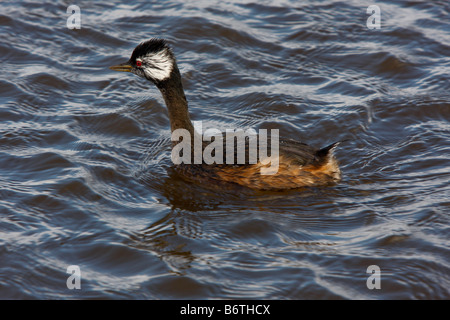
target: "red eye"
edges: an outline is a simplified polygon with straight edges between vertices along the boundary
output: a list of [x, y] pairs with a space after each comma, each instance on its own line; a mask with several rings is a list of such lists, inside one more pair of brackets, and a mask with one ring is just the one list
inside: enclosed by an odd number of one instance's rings
[[139, 67], [141, 67], [142, 66], [142, 62], [138, 60], [136, 62], [136, 66]]

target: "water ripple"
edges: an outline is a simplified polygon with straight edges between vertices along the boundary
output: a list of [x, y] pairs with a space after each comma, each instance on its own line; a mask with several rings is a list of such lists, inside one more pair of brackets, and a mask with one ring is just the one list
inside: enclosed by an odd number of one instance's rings
[[[82, 23], [81, 30], [66, 29], [66, 2], [0, 2], [0, 53], [2, 69], [0, 76], [0, 298], [74, 299], [446, 299], [450, 298], [449, 257], [449, 117], [450, 113], [448, 1], [380, 2], [382, 25], [378, 31], [366, 28], [368, 3], [333, 1], [244, 3], [240, 1], [169, 1], [159, 3], [143, 2], [128, 4], [120, 2], [81, 5]], [[126, 60], [137, 42], [153, 37], [166, 37], [177, 57], [193, 120], [202, 120], [205, 127], [225, 128], [279, 128], [282, 136], [292, 137], [319, 147], [346, 138], [336, 151], [343, 173], [343, 180], [335, 186], [278, 192], [264, 192], [220, 186], [198, 185], [183, 180], [171, 169], [169, 117], [159, 92], [152, 84], [130, 74], [113, 74], [107, 67]], [[82, 290], [66, 290], [68, 265], [79, 265], [82, 271]], [[366, 284], [370, 264], [381, 268], [381, 290], [369, 290]]]

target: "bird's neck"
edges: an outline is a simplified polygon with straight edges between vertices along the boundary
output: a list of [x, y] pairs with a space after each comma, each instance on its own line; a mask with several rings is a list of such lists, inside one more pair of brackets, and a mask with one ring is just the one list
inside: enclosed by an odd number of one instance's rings
[[192, 137], [194, 133], [194, 128], [189, 115], [188, 106], [181, 80], [181, 76], [178, 68], [175, 62], [175, 64], [170, 77], [166, 80], [157, 84], [157, 86], [161, 92], [168, 110], [171, 127], [171, 131], [179, 129], [187, 129]]

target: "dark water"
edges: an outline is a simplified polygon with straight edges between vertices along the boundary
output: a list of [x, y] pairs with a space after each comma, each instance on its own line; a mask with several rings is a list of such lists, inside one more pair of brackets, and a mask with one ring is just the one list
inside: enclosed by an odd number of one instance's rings
[[[450, 5], [448, 1], [377, 1], [381, 11], [381, 29], [369, 30], [367, 8], [373, 1], [196, 1], [134, 3], [77, 1], [81, 11], [81, 30], [69, 30], [66, 25], [68, 2], [1, 1], [0, 6], [0, 297], [10, 299], [124, 298], [129, 299], [315, 299], [450, 299], [449, 225], [450, 203], [450, 81]], [[171, 171], [169, 119], [159, 92], [149, 83], [133, 75], [115, 73], [107, 67], [125, 61], [137, 43], [154, 36], [167, 38], [177, 57], [193, 119], [213, 128], [279, 128], [281, 136], [294, 138], [318, 147], [343, 139], [350, 139], [336, 151], [343, 173], [343, 181], [335, 186], [283, 192], [220, 191], [182, 181]], [[66, 283], [69, 265], [78, 265], [81, 271], [81, 289], [68, 290]], [[381, 289], [367, 289], [369, 265], [379, 265]]]

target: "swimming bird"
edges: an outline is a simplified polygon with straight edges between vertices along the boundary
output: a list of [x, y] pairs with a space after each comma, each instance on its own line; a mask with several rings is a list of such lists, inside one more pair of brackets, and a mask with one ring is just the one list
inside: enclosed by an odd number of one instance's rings
[[[334, 143], [324, 148], [318, 149], [292, 139], [279, 139], [276, 156], [277, 170], [269, 174], [262, 174], [262, 169], [269, 167], [267, 159], [261, 158], [258, 152], [256, 162], [249, 160], [250, 141], [249, 137], [245, 137], [244, 151], [246, 155], [244, 163], [207, 163], [203, 161], [199, 163], [184, 163], [174, 164], [175, 171], [189, 181], [204, 183], [223, 184], [235, 184], [257, 190], [281, 190], [299, 188], [303, 187], [328, 185], [337, 182], [341, 179], [341, 173], [336, 159], [333, 153], [339, 142]], [[181, 76], [173, 51], [164, 39], [153, 38], [137, 45], [127, 62], [109, 68], [113, 70], [133, 73], [151, 82], [160, 90], [168, 111], [172, 133], [178, 130], [186, 130], [193, 139], [197, 133], [190, 118], [187, 101], [183, 87]], [[229, 152], [233, 152], [232, 159], [236, 158], [239, 148], [235, 146]], [[202, 141], [202, 150], [208, 147], [208, 142]], [[177, 142], [173, 142], [173, 148], [177, 147]], [[194, 142], [191, 147], [194, 154]], [[268, 137], [269, 142], [274, 137]]]

